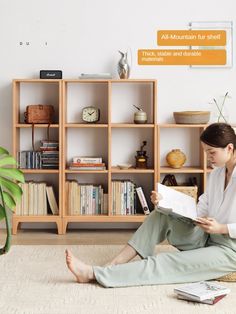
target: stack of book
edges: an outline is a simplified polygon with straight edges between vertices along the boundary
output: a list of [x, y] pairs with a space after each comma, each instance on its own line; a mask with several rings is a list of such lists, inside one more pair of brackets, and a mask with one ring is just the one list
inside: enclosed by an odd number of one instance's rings
[[41, 168], [44, 169], [58, 169], [59, 167], [59, 145], [58, 141], [50, 141], [44, 140], [42, 141], [41, 142], [40, 150], [41, 152]]
[[80, 73], [82, 74], [78, 77], [81, 79], [112, 79], [112, 77], [111, 73]]
[[129, 180], [116, 180], [112, 181], [112, 215], [132, 215], [136, 214], [136, 194], [135, 183]]
[[66, 181], [66, 207], [69, 215], [104, 215], [108, 214], [108, 194], [105, 194], [103, 189], [101, 185], [81, 184], [74, 180], [72, 181]]
[[203, 303], [212, 305], [216, 303], [226, 296], [226, 295], [230, 293], [230, 289], [215, 282], [200, 281], [200, 282], [193, 283], [182, 286], [179, 287], [174, 289], [174, 291], [177, 295], [178, 299], [182, 299], [184, 300]]
[[69, 170], [77, 170], [75, 171], [82, 170], [106, 170], [106, 168], [105, 163], [102, 162], [102, 158], [100, 157], [73, 157], [72, 161], [69, 166]]
[[41, 152], [33, 151], [19, 151], [17, 157], [18, 168], [25, 169], [41, 169], [42, 165], [41, 154]]
[[52, 213], [57, 216], [59, 212], [57, 203], [52, 186], [46, 186], [46, 182], [28, 182], [24, 183], [18, 183], [22, 190], [23, 194], [20, 202], [18, 202], [15, 209], [15, 215], [48, 215], [47, 199]]

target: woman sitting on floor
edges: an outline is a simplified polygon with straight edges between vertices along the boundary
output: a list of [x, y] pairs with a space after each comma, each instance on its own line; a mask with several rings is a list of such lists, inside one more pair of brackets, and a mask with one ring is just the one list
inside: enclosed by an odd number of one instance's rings
[[[236, 270], [236, 167], [236, 136], [234, 130], [230, 125], [223, 123], [215, 123], [208, 126], [200, 136], [201, 144], [210, 162], [216, 167], [210, 173], [205, 193], [199, 197], [197, 208], [200, 223], [187, 223], [154, 210], [146, 218], [119, 254], [111, 261], [103, 266], [94, 266], [85, 264], [74, 256], [66, 249], [66, 264], [79, 283], [89, 282], [95, 280], [105, 287], [118, 287], [180, 283], [216, 279]], [[155, 246], [166, 239], [180, 251], [162, 253], [154, 256]], [[156, 207], [161, 196], [152, 190], [151, 200]], [[141, 256], [141, 260], [130, 262], [137, 255]]]

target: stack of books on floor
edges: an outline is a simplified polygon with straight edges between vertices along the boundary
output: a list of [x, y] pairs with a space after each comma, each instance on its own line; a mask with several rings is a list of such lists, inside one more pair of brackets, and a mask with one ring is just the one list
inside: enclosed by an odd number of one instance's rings
[[178, 299], [180, 299], [194, 302], [198, 302], [212, 305], [216, 303], [226, 296], [226, 295], [230, 293], [230, 289], [217, 283], [217, 282], [204, 281], [200, 281], [200, 282], [193, 283], [182, 286], [179, 287], [174, 289], [174, 291], [177, 295]]
[[41, 152], [41, 168], [44, 169], [58, 169], [59, 167], [59, 145], [58, 141], [50, 141], [44, 140], [42, 141], [41, 142], [40, 150]]
[[37, 151], [19, 151], [17, 157], [18, 168], [25, 169], [41, 169], [42, 165], [41, 154], [41, 152]]
[[106, 168], [105, 163], [102, 162], [102, 158], [100, 157], [82, 157], [76, 156], [78, 157], [73, 157], [72, 161], [69, 166], [69, 170], [77, 170], [75, 171], [82, 170], [106, 170]]
[[101, 185], [84, 184], [80, 184], [74, 180], [72, 181], [66, 181], [66, 206], [68, 215], [108, 215], [108, 194], [104, 193], [104, 190]]
[[22, 190], [23, 194], [20, 202], [18, 202], [15, 209], [15, 215], [48, 215], [48, 206], [47, 201], [48, 199], [49, 206], [52, 214], [57, 215], [59, 212], [57, 203], [52, 186], [47, 186], [45, 182], [28, 182], [24, 183], [18, 183]]
[[129, 180], [113, 180], [112, 183], [112, 215], [132, 215], [136, 214], [136, 188], [135, 183]]

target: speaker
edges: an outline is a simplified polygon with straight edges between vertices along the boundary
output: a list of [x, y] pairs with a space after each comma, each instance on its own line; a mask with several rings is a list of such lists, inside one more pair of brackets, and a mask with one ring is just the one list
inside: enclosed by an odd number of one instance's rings
[[60, 70], [40, 70], [40, 79], [62, 79], [62, 71]]

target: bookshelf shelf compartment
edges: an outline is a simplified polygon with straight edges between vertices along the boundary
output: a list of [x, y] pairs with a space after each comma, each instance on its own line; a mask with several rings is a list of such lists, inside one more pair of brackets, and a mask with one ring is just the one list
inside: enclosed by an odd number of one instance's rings
[[65, 170], [65, 173], [70, 174], [93, 174], [95, 173], [100, 174], [98, 173], [103, 174], [107, 174], [108, 172], [108, 170]]
[[[16, 124], [16, 127], [19, 128], [32, 128], [32, 125], [30, 124], [18, 123], [20, 124]], [[37, 128], [48, 128], [48, 124], [34, 124], [34, 127]], [[50, 124], [50, 128], [59, 128], [59, 124]]]
[[23, 173], [28, 174], [59, 174], [59, 168], [58, 170], [56, 169], [20, 169]]
[[117, 167], [112, 167], [111, 170], [112, 173], [144, 173], [142, 174], [150, 173], [154, 173], [154, 169], [139, 169], [133, 168], [125, 169], [121, 169]]
[[111, 123], [128, 124], [133, 124], [134, 113], [138, 110], [132, 106], [135, 105], [140, 108], [147, 113], [147, 124], [154, 124], [156, 116], [154, 95], [156, 86], [155, 87], [155, 82], [150, 80], [151, 81], [136, 81], [124, 82], [115, 81], [111, 82]]
[[72, 123], [68, 123], [64, 125], [66, 126], [64, 127], [69, 128], [107, 128], [108, 126], [108, 124], [85, 124], [79, 123], [81, 124]]
[[178, 169], [173, 168], [169, 167], [160, 167], [160, 173], [204, 173], [204, 169], [197, 167], [182, 167]]
[[156, 126], [153, 124], [139, 124], [123, 123], [124, 124], [120, 123], [112, 123], [111, 126], [113, 128], [153, 128]]

